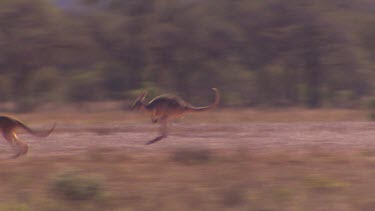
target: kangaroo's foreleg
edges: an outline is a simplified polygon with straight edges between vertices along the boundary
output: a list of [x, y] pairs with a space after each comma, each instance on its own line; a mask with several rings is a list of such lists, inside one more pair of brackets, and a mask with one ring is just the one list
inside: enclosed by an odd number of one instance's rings
[[167, 128], [168, 121], [167, 117], [162, 117], [160, 120], [161, 128], [160, 126], [161, 134], [161, 135], [153, 139], [146, 143], [146, 145], [152, 144], [161, 140], [167, 137], [168, 133]]
[[158, 122], [158, 118], [157, 114], [156, 116], [157, 112], [156, 110], [153, 110], [151, 115], [151, 119], [152, 123], [157, 123]]

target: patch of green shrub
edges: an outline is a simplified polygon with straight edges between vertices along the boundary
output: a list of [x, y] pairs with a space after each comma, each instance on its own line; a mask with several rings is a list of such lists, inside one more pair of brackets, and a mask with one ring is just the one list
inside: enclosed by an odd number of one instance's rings
[[77, 174], [79, 173], [69, 172], [71, 173], [66, 173], [58, 176], [53, 180], [52, 185], [52, 191], [62, 198], [68, 200], [76, 201], [83, 200], [91, 200], [98, 196], [101, 190], [100, 183], [94, 178]]

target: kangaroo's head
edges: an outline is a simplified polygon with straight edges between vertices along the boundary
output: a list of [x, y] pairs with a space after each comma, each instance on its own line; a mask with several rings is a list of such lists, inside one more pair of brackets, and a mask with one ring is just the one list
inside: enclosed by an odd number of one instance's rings
[[143, 100], [144, 100], [147, 93], [146, 91], [143, 91], [134, 102], [132, 106], [131, 107], [132, 110], [141, 110], [144, 106]]

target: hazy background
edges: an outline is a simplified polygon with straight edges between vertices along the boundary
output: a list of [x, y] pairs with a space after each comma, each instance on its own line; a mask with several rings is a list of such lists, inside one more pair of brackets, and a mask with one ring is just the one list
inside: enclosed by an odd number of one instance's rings
[[212, 100], [210, 87], [218, 87], [223, 94], [222, 106], [285, 106], [358, 108], [371, 104], [374, 95], [375, 39], [375, 3], [370, 0], [319, 0], [315, 1], [277, 0], [258, 1], [240, 0], [178, 0], [57, 0], [1, 0], [0, 5], [0, 101], [5, 102], [16, 102], [16, 111], [31, 111], [36, 107], [47, 102], [64, 103], [89, 101], [132, 100], [140, 90], [148, 89], [151, 96], [166, 92], [174, 93], [196, 104], [205, 104]]
[[[20, 139], [29, 145], [28, 154], [17, 159], [7, 159], [15, 153], [6, 141], [0, 136], [0, 211], [64, 211], [69, 210], [92, 211], [147, 211], [154, 210], [171, 211], [212, 210], [269, 211], [375, 211], [375, 121], [375, 101], [375, 0], [0, 0], [0, 112], [13, 115], [35, 130], [48, 129], [55, 121], [58, 125], [51, 135], [43, 139], [29, 135], [22, 130], [16, 131]], [[142, 89], [150, 91], [147, 99], [166, 92], [177, 94], [198, 107], [213, 101], [212, 87], [216, 87], [223, 93], [219, 108], [213, 111], [192, 114], [171, 124], [168, 137], [152, 145], [144, 145], [159, 134], [158, 124], [152, 124], [149, 116], [125, 110]]]

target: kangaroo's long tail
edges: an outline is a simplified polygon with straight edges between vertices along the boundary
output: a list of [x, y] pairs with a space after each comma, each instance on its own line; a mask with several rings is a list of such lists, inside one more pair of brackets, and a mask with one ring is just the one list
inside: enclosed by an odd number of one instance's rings
[[18, 126], [24, 129], [31, 134], [38, 137], [46, 137], [50, 135], [53, 131], [55, 129], [56, 123], [54, 123], [52, 127], [47, 131], [36, 131], [30, 128], [23, 123], [19, 121], [17, 121]]
[[193, 112], [199, 112], [211, 110], [213, 109], [219, 104], [220, 100], [220, 92], [215, 88], [211, 88], [214, 90], [215, 94], [215, 101], [211, 104], [207, 106], [202, 107], [198, 107], [190, 106], [187, 107], [188, 111]]

